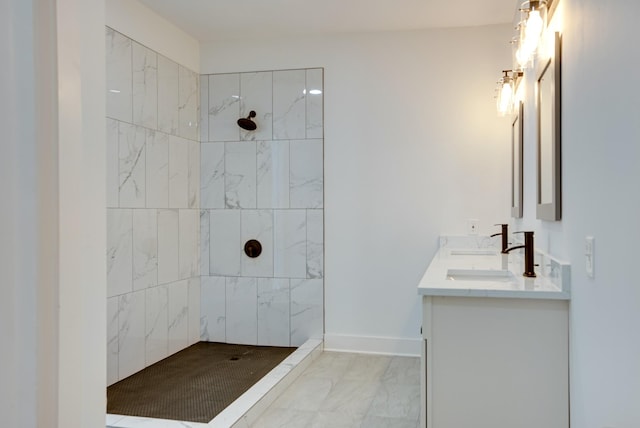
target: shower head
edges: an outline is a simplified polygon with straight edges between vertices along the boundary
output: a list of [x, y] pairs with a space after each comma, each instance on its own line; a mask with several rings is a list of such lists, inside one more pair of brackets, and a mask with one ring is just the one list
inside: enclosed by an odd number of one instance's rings
[[257, 126], [255, 122], [251, 119], [255, 117], [256, 117], [256, 112], [252, 110], [247, 118], [242, 118], [238, 119], [237, 124], [242, 128], [246, 130], [251, 131], [256, 130]]

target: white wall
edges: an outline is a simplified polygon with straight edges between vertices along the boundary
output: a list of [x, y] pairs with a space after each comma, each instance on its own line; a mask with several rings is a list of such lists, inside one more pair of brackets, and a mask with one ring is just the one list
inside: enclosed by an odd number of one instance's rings
[[479, 218], [481, 233], [493, 232], [492, 224], [508, 219], [507, 197], [509, 142], [507, 121], [496, 117], [492, 95], [501, 65], [510, 64], [510, 25], [408, 32], [353, 34], [297, 39], [207, 43], [201, 45], [201, 73], [213, 73], [313, 67], [325, 67], [325, 266], [326, 270], [325, 325], [327, 347], [385, 352], [418, 353], [420, 313], [416, 287], [436, 248], [439, 233], [464, 233], [466, 218]]
[[200, 53], [198, 41], [141, 3], [136, 0], [105, 0], [106, 12], [106, 25], [151, 49], [195, 71], [199, 71]]
[[[561, 222], [542, 222], [535, 219], [535, 117], [525, 111], [525, 218], [516, 224], [535, 229], [539, 246], [572, 263], [571, 337], [571, 427], [585, 428], [634, 427], [640, 425], [640, 344], [636, 327], [640, 324], [640, 292], [637, 275], [637, 244], [640, 240], [638, 184], [640, 180], [640, 121], [640, 91], [635, 72], [640, 66], [640, 50], [633, 44], [640, 7], [635, 1], [561, 0], [551, 27], [562, 32], [562, 143], [563, 213]], [[595, 279], [588, 278], [585, 271], [584, 240], [587, 235], [595, 236]], [[534, 104], [529, 100], [526, 108], [532, 111]]]

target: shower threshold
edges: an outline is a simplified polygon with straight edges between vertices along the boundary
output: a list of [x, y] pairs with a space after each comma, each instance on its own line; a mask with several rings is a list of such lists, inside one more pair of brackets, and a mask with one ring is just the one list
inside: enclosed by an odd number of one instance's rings
[[[243, 426], [252, 424], [262, 413], [300, 374], [322, 351], [323, 344], [321, 340], [312, 339], [306, 342], [292, 353], [245, 392], [208, 422], [183, 421], [172, 419], [161, 419], [138, 416], [129, 416], [118, 414], [108, 413], [106, 417], [106, 426], [114, 428], [149, 428], [153, 427], [170, 428], [193, 428], [204, 427], [229, 428], [240, 422]], [[194, 409], [198, 414], [198, 409]]]

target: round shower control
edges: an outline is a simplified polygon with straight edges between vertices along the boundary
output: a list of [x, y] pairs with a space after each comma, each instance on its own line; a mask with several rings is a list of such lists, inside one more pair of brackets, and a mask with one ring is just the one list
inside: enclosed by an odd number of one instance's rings
[[247, 241], [244, 246], [244, 251], [247, 256], [251, 258], [255, 258], [259, 256], [260, 255], [262, 251], [262, 247], [260, 242], [256, 240], [252, 239], [252, 240]]

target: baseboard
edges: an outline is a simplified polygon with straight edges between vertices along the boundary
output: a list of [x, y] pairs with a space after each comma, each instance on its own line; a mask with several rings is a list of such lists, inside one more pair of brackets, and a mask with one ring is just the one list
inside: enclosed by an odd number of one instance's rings
[[406, 356], [420, 356], [421, 352], [421, 338], [400, 338], [392, 337], [360, 336], [333, 334], [325, 333], [324, 340], [324, 348], [326, 351], [349, 352], [389, 355]]

